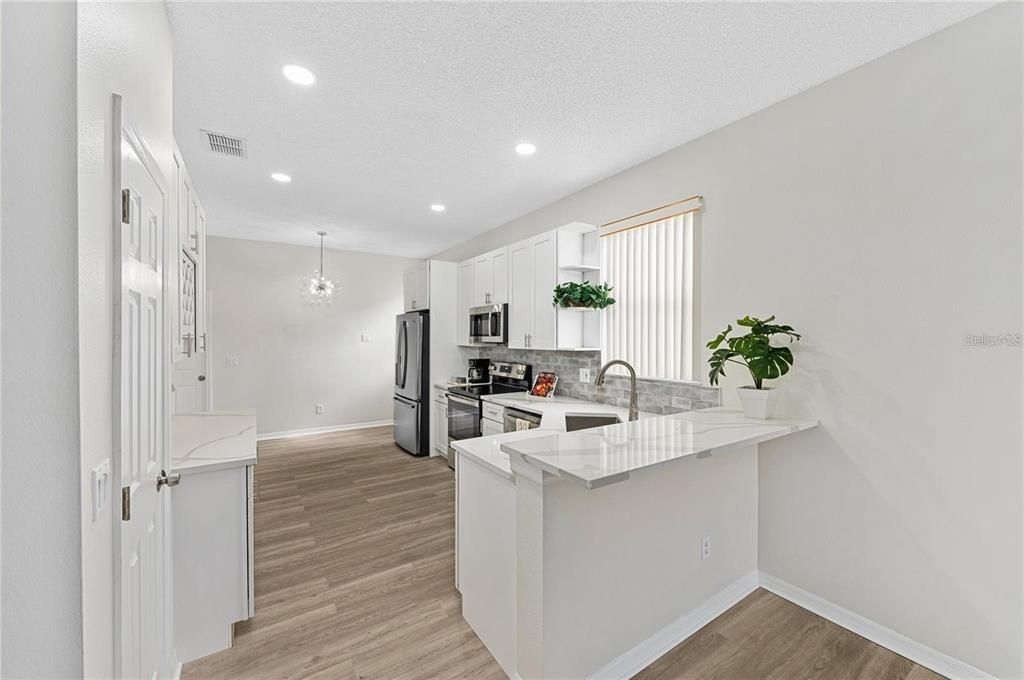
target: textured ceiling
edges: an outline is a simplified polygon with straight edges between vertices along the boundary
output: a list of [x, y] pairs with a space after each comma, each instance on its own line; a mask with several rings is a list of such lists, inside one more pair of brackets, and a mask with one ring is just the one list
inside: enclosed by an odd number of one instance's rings
[[[175, 46], [175, 127], [177, 140], [207, 211], [211, 234], [315, 245], [317, 229], [327, 230], [329, 247], [423, 257], [455, 244], [925, 36], [988, 7], [992, 3], [462, 3], [169, 3]], [[249, 156], [245, 160], [213, 155], [202, 146], [201, 128], [246, 138]], [[280, 68], [289, 62], [305, 65], [319, 77], [314, 87], [301, 88], [283, 79]], [[532, 157], [519, 157], [512, 148], [521, 140], [533, 141], [540, 150]], [[269, 180], [275, 170], [293, 175], [287, 186]], [[429, 211], [435, 201], [448, 206], [443, 214]]]

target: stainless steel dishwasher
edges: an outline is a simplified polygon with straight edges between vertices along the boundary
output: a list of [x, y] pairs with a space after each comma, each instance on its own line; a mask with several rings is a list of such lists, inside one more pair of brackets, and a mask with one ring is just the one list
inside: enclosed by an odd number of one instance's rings
[[504, 416], [504, 431], [509, 432], [522, 431], [520, 430], [539, 428], [541, 421], [541, 416], [534, 413], [506, 406]]

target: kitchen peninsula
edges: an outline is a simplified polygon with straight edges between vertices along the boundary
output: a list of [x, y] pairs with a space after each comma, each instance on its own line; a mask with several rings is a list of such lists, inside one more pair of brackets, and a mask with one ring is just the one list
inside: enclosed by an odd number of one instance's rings
[[[753, 590], [757, 584], [758, 444], [816, 427], [817, 420], [761, 420], [746, 418], [739, 412], [714, 408], [573, 432], [534, 430], [491, 437], [487, 447], [460, 445], [458, 467], [457, 580], [463, 596], [463, 615], [509, 675], [527, 680], [575, 677], [629, 677]], [[469, 510], [498, 499], [500, 507], [483, 517]], [[507, 494], [494, 493], [503, 484]]]
[[181, 480], [174, 492], [173, 556], [174, 584], [177, 596], [175, 610], [175, 647], [180, 659], [188, 661], [232, 646], [232, 624], [252, 617], [255, 611], [253, 503], [255, 499], [254, 467], [258, 463], [256, 438], [257, 419], [254, 413], [219, 411], [175, 415], [172, 419], [172, 471]]

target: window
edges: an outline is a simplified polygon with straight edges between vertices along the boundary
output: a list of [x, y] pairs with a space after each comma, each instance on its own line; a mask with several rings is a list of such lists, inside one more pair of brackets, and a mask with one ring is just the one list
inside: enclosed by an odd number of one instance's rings
[[[614, 289], [612, 293], [617, 302], [606, 310], [602, 333], [604, 360], [623, 359], [633, 365], [639, 377], [679, 381], [693, 381], [700, 351], [695, 342], [698, 331], [697, 276], [700, 196], [604, 225], [601, 234], [602, 274]], [[670, 213], [660, 220], [659, 213]]]

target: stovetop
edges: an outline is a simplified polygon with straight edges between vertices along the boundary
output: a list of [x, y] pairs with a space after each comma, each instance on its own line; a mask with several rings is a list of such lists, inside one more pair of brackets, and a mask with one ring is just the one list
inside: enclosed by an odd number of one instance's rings
[[483, 396], [527, 391], [523, 386], [515, 386], [492, 382], [484, 384], [451, 386], [449, 389], [450, 392], [475, 399], [479, 399]]

